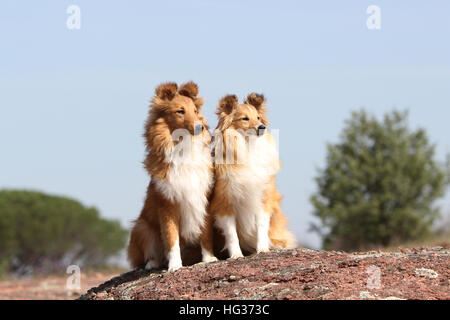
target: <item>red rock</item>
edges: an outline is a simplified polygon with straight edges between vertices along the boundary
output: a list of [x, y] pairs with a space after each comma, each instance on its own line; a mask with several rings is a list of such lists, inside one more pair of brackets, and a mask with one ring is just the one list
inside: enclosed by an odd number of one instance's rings
[[[173, 273], [161, 272], [151, 273], [144, 270], [134, 270], [114, 278], [98, 287], [91, 289], [79, 299], [104, 299], [108, 298], [121, 299], [393, 299], [450, 299], [450, 250], [438, 247], [425, 250], [419, 250], [395, 252], [377, 252], [355, 254], [319, 251], [306, 249], [278, 250], [251, 256], [242, 259], [222, 261], [185, 267]], [[430, 269], [439, 275], [435, 278], [417, 276], [415, 269]]]

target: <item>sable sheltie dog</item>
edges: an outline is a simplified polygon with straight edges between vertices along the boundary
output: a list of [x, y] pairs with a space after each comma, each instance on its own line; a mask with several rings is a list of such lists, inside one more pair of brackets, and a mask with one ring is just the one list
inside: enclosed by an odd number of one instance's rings
[[235, 95], [228, 95], [221, 99], [216, 112], [219, 120], [214, 137], [215, 174], [216, 180], [210, 207], [215, 219], [215, 226], [220, 230], [225, 238], [225, 246], [231, 258], [242, 257], [242, 250], [249, 253], [256, 252], [265, 252], [272, 248], [294, 248], [296, 244], [295, 238], [286, 228], [287, 221], [281, 210], [280, 202], [282, 197], [277, 190], [275, 183], [275, 175], [280, 167], [277, 148], [274, 137], [265, 130], [268, 123], [266, 115], [265, 98], [262, 94], [250, 93], [243, 104], [239, 104], [238, 99]]
[[182, 253], [184, 246], [201, 244], [202, 261], [208, 262], [217, 260], [213, 254], [213, 244], [212, 217], [207, 213], [208, 199], [213, 182], [213, 169], [210, 148], [211, 139], [205, 119], [199, 112], [204, 102], [198, 95], [198, 87], [194, 82], [187, 82], [179, 88], [176, 83], [165, 83], [158, 86], [152, 99], [148, 119], [145, 126], [145, 135], [147, 155], [144, 164], [151, 178], [143, 208], [133, 227], [128, 248], [128, 257], [133, 268], [145, 265], [146, 269], [158, 268], [167, 263], [169, 272], [182, 267]]

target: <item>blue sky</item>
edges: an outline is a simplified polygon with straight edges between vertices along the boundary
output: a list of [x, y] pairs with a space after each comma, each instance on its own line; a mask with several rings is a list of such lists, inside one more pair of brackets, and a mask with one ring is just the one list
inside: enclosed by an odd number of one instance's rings
[[[206, 101], [204, 112], [211, 126], [216, 126], [214, 110], [220, 97], [228, 93], [235, 93], [242, 97], [252, 91], [264, 92], [267, 97], [272, 128], [280, 129], [280, 150], [283, 167], [278, 177], [278, 187], [284, 195], [283, 207], [300, 241], [319, 247], [319, 239], [307, 231], [312, 218], [309, 197], [315, 190], [314, 178], [325, 160], [326, 142], [336, 142], [350, 111], [363, 107], [378, 115], [396, 108], [410, 110], [410, 123], [413, 128], [424, 127], [437, 145], [437, 159], [442, 160], [450, 150], [449, 118], [450, 114], [450, 26], [448, 1], [235, 1], [107, 1], [103, 0], [41, 1], [3, 0], [0, 5], [0, 187], [36, 189], [77, 198], [87, 205], [97, 206], [104, 216], [118, 218], [126, 225], [139, 214], [149, 178], [141, 165], [144, 155], [142, 133], [149, 100], [156, 85], [163, 81], [196, 81]], [[381, 30], [370, 30], [366, 28], [367, 7], [373, 4], [381, 8]], [[81, 30], [68, 30], [66, 8], [73, 3], [81, 8]], [[445, 212], [450, 212], [449, 192], [440, 204]]]

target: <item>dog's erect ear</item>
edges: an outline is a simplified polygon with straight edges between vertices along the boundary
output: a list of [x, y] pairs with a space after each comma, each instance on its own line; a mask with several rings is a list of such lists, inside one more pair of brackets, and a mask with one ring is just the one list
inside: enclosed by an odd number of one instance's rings
[[199, 91], [197, 84], [193, 83], [195, 82], [189, 81], [191, 82], [184, 83], [179, 89], [179, 94], [190, 98], [194, 100], [198, 95]]
[[259, 111], [264, 107], [265, 102], [265, 98], [263, 94], [254, 93], [250, 93], [244, 103], [247, 104], [249, 104], [253, 106]]
[[238, 104], [238, 99], [236, 95], [228, 95], [224, 97], [219, 101], [219, 103], [217, 113], [219, 114], [223, 112], [229, 115]]
[[177, 92], [178, 86], [176, 83], [172, 82], [167, 82], [169, 83], [164, 83], [159, 85], [155, 90], [155, 93], [157, 97], [163, 100], [172, 100], [175, 96]]
[[261, 118], [261, 122], [265, 125], [269, 124], [269, 122], [266, 115], [267, 112], [265, 102], [266, 102], [265, 98], [263, 94], [254, 93], [250, 93], [244, 103], [254, 106], [258, 112]]
[[200, 97], [198, 97], [199, 90], [198, 85], [191, 81], [190, 81], [186, 83], [185, 83], [179, 88], [178, 93], [181, 95], [188, 97], [192, 99], [198, 111], [200, 111], [200, 110], [204, 103], [204, 99]]

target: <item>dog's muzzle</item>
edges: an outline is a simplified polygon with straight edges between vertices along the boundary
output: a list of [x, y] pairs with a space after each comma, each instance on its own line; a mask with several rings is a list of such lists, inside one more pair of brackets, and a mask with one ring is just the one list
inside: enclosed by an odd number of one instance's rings
[[205, 127], [201, 124], [197, 124], [196, 126], [195, 124], [194, 131], [194, 135], [196, 135], [201, 134], [204, 128]]
[[266, 129], [266, 127], [265, 126], [261, 124], [261, 125], [258, 126], [257, 131], [257, 135], [259, 136], [263, 135]]

